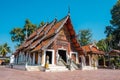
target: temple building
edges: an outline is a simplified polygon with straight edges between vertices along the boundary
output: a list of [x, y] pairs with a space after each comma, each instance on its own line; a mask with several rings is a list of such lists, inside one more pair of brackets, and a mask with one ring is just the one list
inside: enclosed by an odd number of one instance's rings
[[[72, 22], [71, 21], [69, 13], [67, 16], [66, 16], [62, 19], [58, 21], [55, 19], [51, 22], [46, 24], [35, 31], [26, 39], [16, 51], [14, 54], [15, 56], [15, 64], [24, 65], [25, 69], [28, 71], [37, 71], [41, 70], [46, 71], [64, 71], [69, 70], [84, 69], [83, 67], [87, 66], [88, 65], [92, 66], [91, 59], [93, 56], [98, 57], [96, 56], [102, 53], [95, 53], [92, 54], [88, 52], [84, 52], [84, 47], [82, 48], [77, 40], [75, 32], [73, 28]], [[96, 62], [95, 63], [97, 64], [96, 58], [94, 58]]]
[[[104, 53], [105, 54], [103, 51], [99, 50], [97, 46], [93, 43], [94, 44], [90, 44], [83, 46], [82, 47], [83, 50], [85, 55], [83, 56], [84, 55], [81, 56], [83, 60], [83, 65], [82, 69], [84, 70], [88, 69], [86, 70], [96, 69], [100, 66], [104, 66], [102, 67], [106, 66], [105, 63]], [[102, 60], [101, 62], [99, 59], [100, 57]]]

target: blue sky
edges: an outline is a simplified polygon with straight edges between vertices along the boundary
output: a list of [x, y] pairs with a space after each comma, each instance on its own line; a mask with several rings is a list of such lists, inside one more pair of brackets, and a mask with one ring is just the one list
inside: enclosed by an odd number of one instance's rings
[[23, 27], [24, 23], [26, 19], [30, 19], [31, 22], [37, 25], [42, 21], [48, 22], [52, 21], [55, 17], [59, 20], [68, 14], [68, 6], [70, 6], [70, 14], [72, 22], [73, 25], [76, 32], [77, 32], [82, 29], [89, 29], [92, 31], [93, 37], [92, 39], [97, 41], [103, 38], [105, 38], [104, 29], [105, 31], [105, 26], [109, 25], [110, 24], [109, 21], [111, 18], [110, 11], [117, 0], [0, 0], [0, 44], [2, 44], [6, 42], [8, 43], [12, 50], [14, 50], [15, 42], [14, 44], [11, 40], [11, 37], [9, 33], [14, 27]]

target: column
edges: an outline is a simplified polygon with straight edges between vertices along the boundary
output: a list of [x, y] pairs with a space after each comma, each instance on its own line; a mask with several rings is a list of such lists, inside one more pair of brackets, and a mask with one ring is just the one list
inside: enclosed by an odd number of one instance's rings
[[32, 62], [33, 61], [32, 63], [34, 66], [35, 62], [35, 53], [33, 53], [33, 58]]
[[104, 67], [106, 67], [105, 58], [106, 57], [102, 56], [103, 57], [103, 61]]
[[87, 55], [89, 56], [89, 66], [92, 66], [91, 63], [92, 60], [91, 55]]
[[26, 53], [25, 60], [25, 62], [28, 62], [28, 53]]
[[38, 65], [42, 64], [40, 63], [41, 61], [40, 53], [38, 53]]
[[23, 62], [25, 62], [25, 53], [23, 53]]
[[98, 55], [96, 55], [96, 66], [98, 67], [99, 66], [98, 63]]
[[85, 62], [85, 56], [82, 56], [82, 67], [86, 65]]
[[[53, 49], [52, 52], [52, 65], [54, 65], [54, 64], [55, 60], [54, 62], [55, 58], [55, 54]], [[67, 58], [67, 64], [68, 62], [68, 56]]]
[[19, 53], [18, 56], [18, 65], [20, 62], [20, 58], [21, 60], [20, 54], [22, 53]]
[[17, 56], [15, 56], [15, 60], [14, 62], [16, 65], [17, 61]]
[[45, 66], [46, 56], [45, 58], [46, 54], [46, 50], [44, 50], [42, 54], [42, 66]]
[[29, 54], [28, 62], [29, 61], [28, 63], [31, 65], [32, 64], [31, 60], [32, 62], [31, 57], [30, 55], [32, 54]]
[[23, 54], [24, 53], [20, 52], [20, 55], [21, 59], [20, 57], [20, 62], [24, 61], [23, 60]]
[[76, 55], [76, 63], [79, 63], [78, 58], [79, 60], [78, 54], [77, 52]]
[[25, 58], [25, 67], [27, 70], [28, 62], [28, 53], [26, 53]]
[[30, 54], [28, 54], [28, 64], [30, 64]]

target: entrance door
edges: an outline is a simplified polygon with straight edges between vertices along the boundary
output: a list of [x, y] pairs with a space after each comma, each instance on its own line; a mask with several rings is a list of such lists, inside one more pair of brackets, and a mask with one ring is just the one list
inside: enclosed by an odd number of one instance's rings
[[46, 51], [46, 62], [48, 57], [49, 63], [50, 64], [52, 64], [52, 51]]
[[38, 53], [35, 53], [35, 64], [38, 64]]
[[79, 63], [83, 62], [82, 61], [81, 57], [79, 57]]
[[61, 58], [67, 63], [67, 61], [66, 50], [58, 50], [58, 53]]
[[89, 56], [84, 57], [86, 58], [86, 66], [89, 66]]

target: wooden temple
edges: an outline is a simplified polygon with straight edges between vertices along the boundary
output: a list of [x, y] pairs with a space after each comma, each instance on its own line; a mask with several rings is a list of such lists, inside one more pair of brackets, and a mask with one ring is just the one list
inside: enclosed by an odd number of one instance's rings
[[83, 49], [84, 47], [82, 48], [76, 38], [76, 35], [71, 22], [70, 16], [69, 14], [62, 19], [58, 21], [55, 19], [51, 22], [46, 24], [35, 31], [26, 39], [16, 51], [14, 54], [15, 56], [15, 64], [24, 65], [25, 65], [25, 69], [29, 71], [35, 71], [33, 70], [40, 71], [38, 70], [53, 71], [61, 71], [70, 70], [83, 69], [83, 68], [85, 65], [85, 57], [86, 59], [86, 65], [91, 65], [89, 61], [89, 63], [87, 63], [88, 61], [87, 60], [92, 58], [88, 58], [88, 56], [93, 56], [95, 55], [97, 58], [97, 54], [98, 56], [99, 54], [100, 53], [94, 54], [88, 53], [88, 55], [87, 57], [86, 54]]

